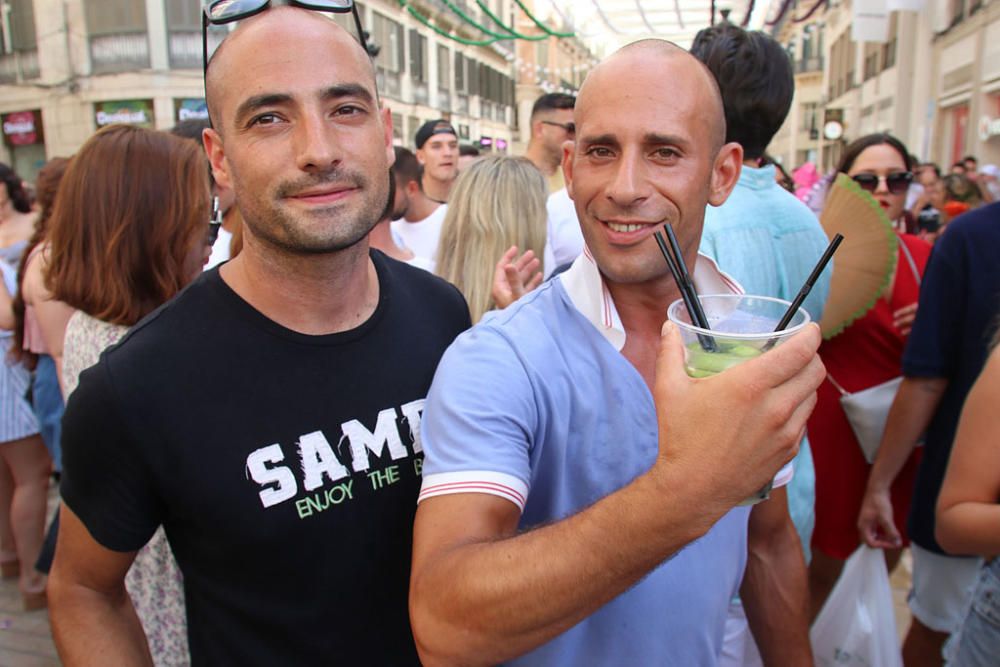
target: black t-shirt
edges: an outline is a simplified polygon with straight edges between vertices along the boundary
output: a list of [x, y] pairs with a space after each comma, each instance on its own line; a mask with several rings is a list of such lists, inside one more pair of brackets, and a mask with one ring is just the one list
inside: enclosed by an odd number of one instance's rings
[[420, 413], [437, 364], [452, 339], [470, 325], [467, 307], [457, 289], [438, 278], [373, 251], [381, 294], [374, 314], [357, 329], [329, 335], [305, 336], [272, 322], [234, 293], [214, 270], [203, 275], [183, 293], [144, 320], [82, 375], [65, 411], [62, 497], [99, 543], [114, 551], [140, 549], [162, 523], [183, 574], [192, 661], [197, 665], [418, 664], [408, 620], [407, 602], [412, 526], [421, 478]]

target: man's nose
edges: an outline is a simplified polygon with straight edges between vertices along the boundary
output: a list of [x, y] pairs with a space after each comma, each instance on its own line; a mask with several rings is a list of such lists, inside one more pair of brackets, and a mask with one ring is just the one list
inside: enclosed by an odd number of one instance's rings
[[647, 183], [646, 174], [639, 156], [625, 152], [617, 163], [617, 167], [611, 180], [606, 190], [607, 197], [619, 206], [626, 207], [631, 206], [643, 200], [647, 195], [646, 189]]
[[339, 162], [341, 158], [339, 142], [332, 124], [319, 112], [309, 112], [302, 115], [297, 122], [295, 129], [295, 145], [298, 167], [304, 171], [326, 171]]

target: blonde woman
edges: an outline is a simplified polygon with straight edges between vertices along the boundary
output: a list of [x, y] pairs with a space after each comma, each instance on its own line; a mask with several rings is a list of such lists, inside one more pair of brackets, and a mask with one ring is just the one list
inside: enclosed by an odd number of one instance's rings
[[[473, 323], [478, 322], [487, 311], [507, 305], [523, 293], [531, 290], [542, 281], [538, 270], [546, 236], [546, 207], [547, 187], [541, 172], [527, 159], [491, 155], [478, 161], [460, 174], [449, 198], [449, 207], [442, 228], [436, 265], [437, 274], [457, 286], [468, 302]], [[506, 292], [496, 289], [495, 284], [505, 274], [509, 284]], [[525, 253], [516, 258], [520, 249]]]

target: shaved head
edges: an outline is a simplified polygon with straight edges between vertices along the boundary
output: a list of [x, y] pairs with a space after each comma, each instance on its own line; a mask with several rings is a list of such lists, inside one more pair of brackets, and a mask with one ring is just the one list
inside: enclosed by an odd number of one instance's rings
[[670, 42], [650, 39], [624, 46], [591, 71], [578, 96], [575, 111], [576, 139], [563, 145], [563, 169], [585, 241], [606, 281], [619, 285], [648, 283], [658, 285], [672, 296], [673, 282], [652, 233], [666, 223], [672, 224], [689, 267], [695, 264], [706, 205], [721, 205], [736, 184], [742, 162], [742, 151], [738, 144], [726, 144], [724, 110], [717, 82], [707, 68], [689, 53]]
[[704, 104], [702, 117], [708, 125], [713, 150], [717, 151], [725, 142], [726, 130], [724, 108], [720, 90], [714, 77], [705, 65], [687, 51], [671, 42], [659, 39], [644, 39], [626, 45], [607, 58], [591, 71], [581, 88], [576, 105], [578, 126], [588, 104], [608, 102], [602, 93], [607, 82], [620, 77], [625, 73], [652, 75], [657, 78], [660, 86], [671, 86], [671, 76], [677, 71], [691, 77], [701, 85], [701, 100]]
[[356, 57], [370, 71], [372, 90], [376, 92], [374, 64], [357, 39], [323, 12], [285, 6], [277, 6], [239, 22], [236, 27], [221, 43], [209, 59], [206, 78], [206, 99], [213, 126], [221, 131], [223, 126], [220, 110], [220, 101], [232, 80], [233, 68], [245, 67], [245, 61], [241, 56], [249, 50], [269, 49], [285, 35], [290, 35], [307, 42], [313, 39], [332, 39], [339, 42], [344, 41], [355, 45]]
[[232, 188], [245, 224], [244, 252], [276, 253], [282, 256], [335, 253], [362, 245], [388, 199], [388, 171], [393, 158], [391, 115], [379, 105], [373, 63], [356, 39], [322, 12], [281, 5], [247, 19], [219, 46], [207, 74], [207, 96], [214, 127], [204, 131], [203, 139], [217, 182]]

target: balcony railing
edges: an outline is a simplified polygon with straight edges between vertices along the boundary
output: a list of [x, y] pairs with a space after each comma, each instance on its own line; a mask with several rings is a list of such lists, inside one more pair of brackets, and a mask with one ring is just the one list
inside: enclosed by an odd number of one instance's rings
[[455, 98], [456, 103], [454, 111], [457, 113], [467, 115], [469, 114], [469, 99], [467, 95], [461, 94], [457, 94]]
[[134, 33], [96, 36], [90, 37], [90, 48], [93, 73], [105, 73], [118, 72], [148, 68], [150, 63], [148, 39], [146, 33]]
[[438, 109], [443, 112], [451, 112], [451, 96], [449, 90], [438, 88]]
[[0, 83], [15, 83], [26, 80], [39, 78], [40, 74], [37, 51], [32, 49], [24, 51], [15, 51], [9, 54], [0, 54]]
[[414, 103], [422, 105], [429, 105], [429, 88], [426, 82], [417, 81], [411, 77], [411, 89]]
[[401, 78], [399, 72], [394, 72], [379, 68], [377, 71], [377, 83], [380, 93], [388, 97], [398, 100], [402, 100], [401, 83]]
[[795, 62], [795, 69], [797, 73], [822, 72], [823, 68], [823, 59], [820, 55], [814, 57], [799, 59]]

